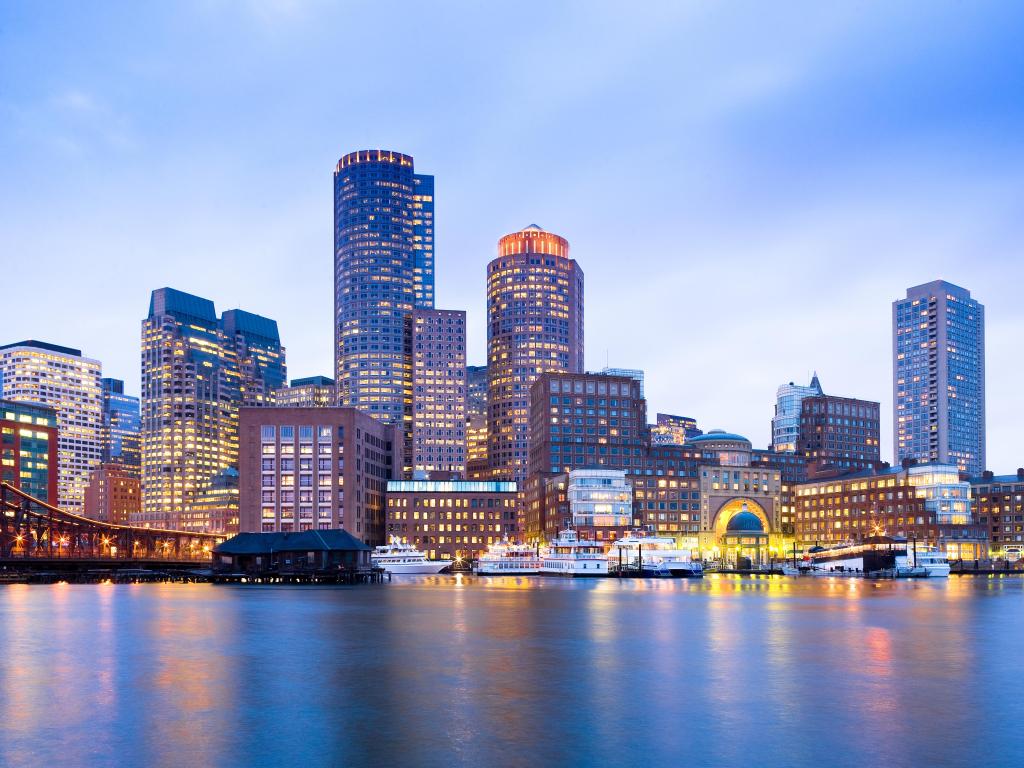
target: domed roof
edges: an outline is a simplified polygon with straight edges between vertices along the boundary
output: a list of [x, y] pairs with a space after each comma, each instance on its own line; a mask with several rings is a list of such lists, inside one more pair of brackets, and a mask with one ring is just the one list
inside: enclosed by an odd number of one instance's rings
[[696, 443], [716, 441], [729, 441], [751, 443], [746, 437], [733, 433], [729, 433], [719, 429], [714, 429], [704, 434], [690, 438], [687, 442], [692, 443]]
[[738, 513], [728, 521], [726, 532], [763, 532], [763, 526], [761, 520], [752, 512], [745, 510]]

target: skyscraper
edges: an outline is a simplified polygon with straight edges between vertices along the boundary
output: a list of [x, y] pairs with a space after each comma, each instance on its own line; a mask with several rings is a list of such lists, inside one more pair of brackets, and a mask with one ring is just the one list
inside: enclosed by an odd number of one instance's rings
[[796, 385], [793, 381], [780, 386], [777, 391], [777, 401], [772, 422], [772, 451], [793, 454], [797, 449], [797, 444], [800, 431], [801, 402], [805, 397], [818, 396], [823, 394], [816, 372], [808, 386]]
[[985, 364], [984, 307], [963, 288], [940, 280], [909, 288], [905, 298], [893, 301], [894, 448], [896, 462], [909, 458], [955, 464], [973, 476], [979, 476], [985, 469]]
[[411, 428], [412, 363], [408, 337], [410, 313], [415, 306], [433, 308], [433, 178], [415, 174], [412, 156], [384, 150], [367, 150], [350, 153], [340, 159], [334, 172], [335, 291], [335, 374], [340, 405], [355, 407], [387, 423], [404, 424], [407, 435]]
[[413, 404], [411, 463], [412, 470], [447, 473], [462, 476], [466, 470], [466, 312], [454, 310], [415, 309], [412, 318]]
[[289, 386], [278, 387], [274, 395], [274, 404], [278, 407], [331, 407], [336, 405], [336, 391], [334, 379], [324, 376], [314, 376], [297, 379], [292, 379]]
[[57, 412], [58, 444], [58, 482], [57, 505], [70, 512], [82, 514], [84, 495], [90, 474], [100, 463], [102, 456], [102, 417], [101, 362], [83, 357], [80, 350], [31, 340], [0, 346], [0, 397], [14, 402], [38, 404], [52, 408]]
[[141, 464], [140, 439], [140, 405], [139, 398], [125, 394], [123, 380], [102, 377], [102, 462], [120, 464], [134, 469], [137, 473]]
[[569, 258], [569, 244], [564, 238], [532, 225], [523, 230], [501, 237], [497, 256], [487, 267], [488, 327], [488, 471], [493, 478], [523, 481], [527, 473], [531, 386], [543, 372], [582, 373], [584, 363], [583, 272], [575, 260]]
[[142, 322], [142, 396], [141, 400], [142, 482], [142, 510], [136, 522], [146, 526], [205, 531], [209, 526], [202, 513], [204, 492], [215, 491], [214, 480], [226, 470], [237, 468], [238, 444], [238, 410], [245, 398], [261, 403], [264, 394], [284, 381], [284, 353], [274, 321], [237, 310], [226, 312], [224, 321], [218, 319], [212, 301], [168, 288], [153, 291], [147, 318]]

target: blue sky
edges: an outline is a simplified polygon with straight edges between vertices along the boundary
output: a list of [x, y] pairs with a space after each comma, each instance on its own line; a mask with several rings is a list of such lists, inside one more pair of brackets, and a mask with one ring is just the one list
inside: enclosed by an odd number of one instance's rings
[[567, 237], [586, 275], [586, 353], [588, 368], [611, 365], [646, 369], [649, 409], [695, 416], [704, 428], [725, 427], [766, 446], [776, 386], [818, 372], [826, 391], [882, 401], [884, 458], [891, 458], [891, 302], [909, 286], [941, 277], [965, 286], [987, 306], [989, 466], [1003, 472], [1024, 464], [1024, 410], [1020, 406], [1024, 201], [1024, 6], [1014, 3], [761, 3], [356, 3], [186, 0], [173, 3], [8, 2], [0, 5], [0, 254], [3, 278], [2, 342], [32, 337], [81, 348], [138, 393], [139, 327], [152, 288], [168, 285], [212, 298], [220, 310], [238, 306], [279, 320], [292, 377], [332, 372], [332, 170], [340, 154], [378, 146], [407, 152], [437, 180], [437, 306], [469, 311], [471, 363], [485, 361], [484, 272], [498, 237], [533, 222]]

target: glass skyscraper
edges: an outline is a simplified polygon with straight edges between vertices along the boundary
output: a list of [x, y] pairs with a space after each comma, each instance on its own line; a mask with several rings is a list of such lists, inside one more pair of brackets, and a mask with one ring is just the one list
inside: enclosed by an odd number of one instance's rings
[[118, 463], [138, 470], [141, 464], [140, 443], [140, 405], [139, 398], [124, 394], [124, 381], [112, 378], [102, 378], [103, 415], [102, 438], [103, 442], [102, 455], [102, 463]]
[[778, 387], [775, 414], [772, 420], [772, 450], [781, 453], [796, 453], [800, 427], [801, 405], [804, 398], [823, 395], [822, 387], [815, 372], [809, 385], [796, 385], [793, 381]]
[[433, 236], [433, 177], [415, 174], [412, 156], [385, 150], [365, 150], [347, 154], [338, 161], [334, 174], [335, 295], [335, 372], [340, 406], [353, 406], [385, 422], [403, 424], [408, 434], [411, 427], [412, 409], [411, 313], [415, 307], [432, 308], [434, 295]]
[[985, 470], [985, 370], [984, 307], [963, 288], [940, 280], [907, 289], [906, 297], [893, 302], [894, 443], [896, 463], [908, 458], [954, 464], [976, 477]]

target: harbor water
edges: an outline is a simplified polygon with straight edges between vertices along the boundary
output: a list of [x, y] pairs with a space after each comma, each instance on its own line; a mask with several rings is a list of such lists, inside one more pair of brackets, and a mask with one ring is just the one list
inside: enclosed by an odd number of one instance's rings
[[389, 584], [348, 587], [261, 587], [196, 584], [1, 586], [0, 598], [0, 765], [7, 766], [489, 766], [999, 766], [1018, 764], [1024, 754], [1024, 640], [1024, 579], [983, 577], [877, 582], [858, 579], [709, 576], [699, 581], [437, 576], [397, 578]]

